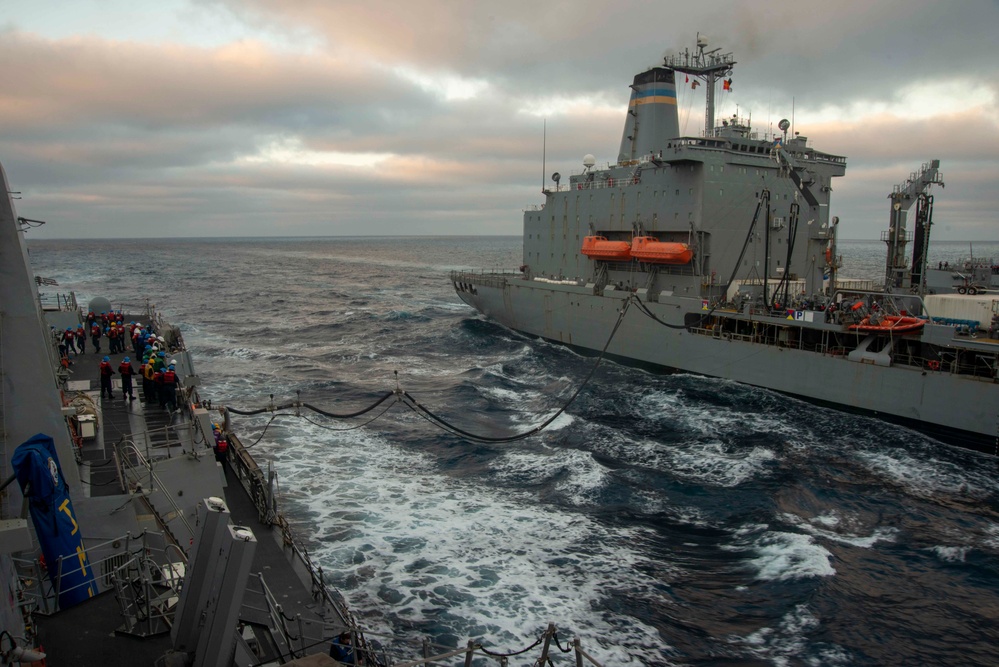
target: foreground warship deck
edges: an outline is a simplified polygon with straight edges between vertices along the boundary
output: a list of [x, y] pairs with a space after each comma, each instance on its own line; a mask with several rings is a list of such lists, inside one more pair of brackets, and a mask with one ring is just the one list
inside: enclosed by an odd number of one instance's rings
[[[14, 562], [20, 574], [35, 566], [34, 589], [25, 589], [23, 595], [35, 605], [38, 639], [53, 664], [149, 664], [173, 653], [176, 641], [171, 635], [187, 558], [178, 558], [200, 538], [198, 522], [204, 520], [203, 498], [223, 498], [232, 524], [249, 528], [256, 540], [237, 616], [242, 629], [235, 664], [278, 664], [309, 652], [329, 653], [329, 639], [355, 626], [340, 596], [326, 587], [305, 552], [295, 543], [286, 523], [277, 513], [273, 494], [274, 474], [267, 480], [234, 433], [227, 434], [231, 452], [224, 465], [214, 457], [208, 413], [203, 407], [171, 413], [154, 401], [146, 403], [138, 386], [132, 402], [122, 394], [119, 378], [113, 381], [114, 399], [100, 398], [98, 364], [104, 353], [91, 352], [74, 355], [65, 386], [70, 405], [83, 407], [84, 419], [93, 413], [97, 424], [93, 438], [76, 437], [83, 496], [73, 502], [93, 568], [100, 574], [103, 591], [88, 601], [58, 613], [58, 596], [48, 587], [43, 570], [22, 558]], [[172, 353], [181, 376], [192, 389], [198, 382], [180, 337], [173, 338]], [[61, 332], [64, 322], [79, 315], [73, 310], [47, 310], [45, 320]], [[126, 320], [158, 323], [157, 331], [177, 335], [173, 329], [147, 314], [126, 316]], [[151, 555], [151, 562], [137, 561], [121, 570], [137, 549]], [[115, 369], [126, 353], [109, 354]], [[77, 636], [81, 641], [65, 642], [68, 636]], [[129, 574], [127, 583], [114, 579]], [[210, 577], [204, 587], [213, 588]]]
[[[551, 644], [561, 647], [555, 625], [550, 625], [530, 647], [509, 654], [493, 652], [470, 640], [463, 648], [437, 646], [419, 638], [383, 637], [385, 648], [357, 623], [340, 594], [326, 584], [322, 573], [277, 508], [275, 471], [261, 469], [230, 427], [227, 411], [200, 399], [201, 384], [179, 331], [151, 312], [124, 315], [123, 320], [151, 324], [169, 350], [183, 384], [175, 413], [143, 400], [139, 386], [134, 401], [125, 400], [116, 377], [111, 399], [100, 398], [98, 365], [105, 352], [74, 354], [68, 367], [61, 365], [53, 334], [78, 325], [83, 317], [74, 295], [41, 296], [29, 263], [23, 234], [36, 222], [17, 217], [9, 194], [0, 199], [0, 354], [3, 388], [0, 421], [4, 433], [0, 506], [0, 654], [2, 662], [47, 659], [50, 664], [155, 665], [332, 665], [331, 641], [346, 632], [353, 647], [352, 664], [410, 667], [427, 664], [472, 664], [472, 659], [488, 654], [500, 660], [533, 651], [545, 665], [558, 655]], [[564, 648], [562, 662], [599, 665], [575, 639]], [[215, 457], [213, 423], [221, 424], [228, 444], [223, 463]], [[40, 456], [38, 469], [27, 469], [24, 451]], [[115, 368], [126, 353], [108, 355]]]

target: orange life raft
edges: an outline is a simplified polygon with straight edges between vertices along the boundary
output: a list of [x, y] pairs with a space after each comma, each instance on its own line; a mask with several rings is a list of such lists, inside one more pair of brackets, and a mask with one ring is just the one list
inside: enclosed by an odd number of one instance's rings
[[866, 333], [877, 333], [881, 332], [892, 333], [907, 333], [917, 331], [925, 325], [925, 320], [916, 317], [904, 316], [889, 315], [881, 317], [877, 323], [872, 323], [870, 316], [865, 318], [858, 323], [850, 326], [848, 329]]
[[631, 246], [631, 256], [642, 262], [665, 264], [686, 264], [690, 262], [693, 256], [693, 251], [686, 243], [668, 242], [663, 242], [653, 237], [634, 237]]
[[626, 241], [609, 241], [606, 237], [600, 236], [586, 236], [583, 240], [581, 252], [592, 259], [599, 260], [622, 261], [628, 261], [631, 257], [631, 244]]

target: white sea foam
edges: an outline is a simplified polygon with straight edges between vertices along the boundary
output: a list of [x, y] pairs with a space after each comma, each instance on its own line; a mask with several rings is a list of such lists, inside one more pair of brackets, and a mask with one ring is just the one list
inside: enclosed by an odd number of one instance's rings
[[[999, 485], [994, 478], [982, 474], [959, 463], [930, 456], [923, 457], [900, 448], [895, 448], [888, 450], [857, 450], [856, 455], [871, 471], [894, 485], [901, 486], [914, 495], [922, 497], [934, 497], [941, 492], [972, 499], [983, 499], [999, 491]], [[934, 449], [940, 446], [936, 443], [932, 443]]]
[[944, 546], [941, 545], [930, 548], [939, 559], [946, 562], [955, 563], [964, 562], [971, 547], [965, 546]]
[[766, 475], [768, 464], [776, 458], [775, 452], [765, 447], [732, 448], [719, 441], [704, 442], [696, 441], [667, 445], [655, 440], [629, 440], [611, 433], [606, 442], [597, 443], [597, 448], [629, 463], [667, 472], [672, 476], [688, 481], [723, 487], [735, 487], [751, 479]]
[[860, 529], [856, 521], [850, 520], [845, 521], [838, 515], [830, 513], [807, 519], [789, 513], [785, 513], [780, 516], [790, 524], [816, 537], [820, 537], [828, 540], [862, 548], [871, 548], [880, 541], [890, 542], [895, 540], [898, 534], [898, 529], [891, 527], [876, 527], [869, 535], [853, 534], [850, 529]]
[[785, 615], [775, 627], [763, 628], [738, 640], [749, 648], [750, 652], [761, 659], [766, 660], [779, 667], [798, 664], [804, 660], [805, 664], [826, 665], [834, 666], [851, 664], [851, 660], [847, 651], [838, 646], [828, 646], [824, 648], [818, 661], [803, 658], [801, 654], [805, 651], [809, 641], [808, 635], [818, 629], [820, 623], [805, 604], [799, 604]]
[[[560, 619], [560, 627], [600, 641], [593, 651], [609, 664], [629, 663], [628, 647], [663, 645], [656, 630], [637, 619], [608, 612], [595, 617], [592, 607], [622, 587], [659, 605], [669, 604], [657, 591], [661, 583], [642, 574], [641, 529], [601, 526], [588, 518], [539, 505], [536, 497], [517, 491], [496, 491], [439, 473], [430, 458], [354, 430], [333, 436], [310, 428], [311, 438], [297, 435], [279, 447], [268, 447], [279, 460], [283, 488], [299, 490], [288, 499], [307, 508], [307, 530], [314, 539], [313, 552], [326, 571], [342, 584], [355, 607], [376, 630], [389, 631], [388, 613], [414, 619], [454, 618], [454, 633], [482, 637], [494, 645], [512, 647], [533, 638], [549, 620]], [[567, 452], [558, 456], [583, 457], [581, 453]]]
[[989, 523], [984, 530], [984, 534], [982, 537], [982, 544], [987, 547], [994, 549], [999, 549], [999, 524], [993, 523]]
[[747, 561], [755, 571], [757, 579], [767, 581], [782, 581], [834, 575], [836, 570], [831, 565], [832, 554], [822, 546], [817, 545], [811, 535], [768, 530], [766, 526], [751, 525], [742, 527], [737, 533], [736, 543], [722, 547], [727, 550], [754, 554]]

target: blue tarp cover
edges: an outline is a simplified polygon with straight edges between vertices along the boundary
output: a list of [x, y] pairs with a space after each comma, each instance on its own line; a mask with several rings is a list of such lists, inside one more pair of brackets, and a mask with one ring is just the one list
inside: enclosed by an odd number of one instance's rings
[[52, 438], [39, 432], [16, 449], [11, 462], [23, 494], [29, 501], [29, 508], [41, 546], [49, 576], [59, 593], [60, 608], [67, 608], [94, 596], [97, 592], [96, 582], [82, 542], [82, 534], [75, 515]]

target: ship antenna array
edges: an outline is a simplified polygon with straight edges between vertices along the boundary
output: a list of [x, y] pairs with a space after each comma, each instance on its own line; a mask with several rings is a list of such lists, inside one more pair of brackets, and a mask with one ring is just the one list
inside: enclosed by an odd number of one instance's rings
[[667, 55], [664, 59], [664, 65], [673, 70], [703, 80], [706, 85], [705, 136], [710, 136], [714, 133], [715, 111], [715, 83], [718, 78], [724, 78], [731, 75], [732, 69], [736, 63], [732, 53], [719, 53], [720, 47], [706, 51], [708, 43], [707, 38], [698, 33], [696, 50], [685, 49], [682, 53]]

